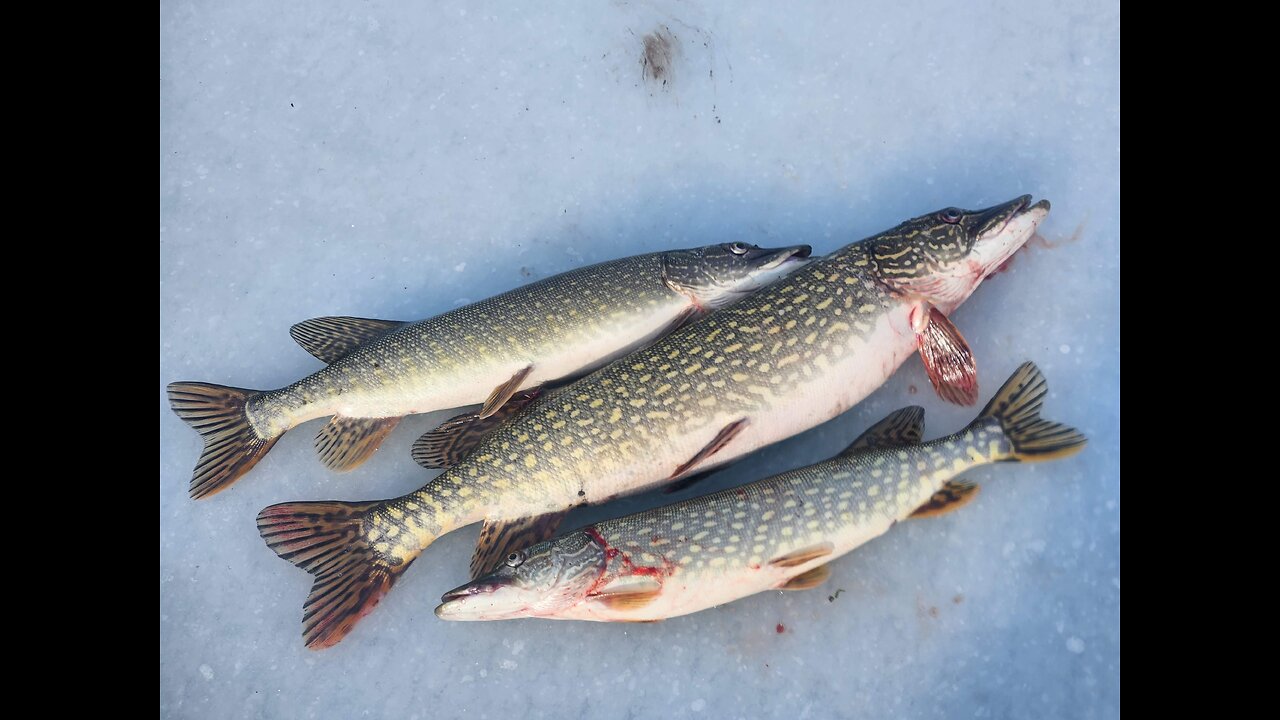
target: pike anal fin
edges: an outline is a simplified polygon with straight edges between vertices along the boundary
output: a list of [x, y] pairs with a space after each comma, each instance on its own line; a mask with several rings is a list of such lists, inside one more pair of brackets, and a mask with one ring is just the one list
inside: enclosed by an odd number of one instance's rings
[[959, 480], [950, 480], [945, 483], [941, 489], [934, 493], [928, 501], [910, 514], [908, 518], [917, 519], [937, 517], [958, 509], [966, 505], [976, 497], [980, 487], [975, 483]]
[[785, 583], [778, 587], [779, 590], [794, 591], [811, 589], [823, 583], [829, 578], [831, 573], [829, 566], [825, 564], [813, 568], [790, 579]]

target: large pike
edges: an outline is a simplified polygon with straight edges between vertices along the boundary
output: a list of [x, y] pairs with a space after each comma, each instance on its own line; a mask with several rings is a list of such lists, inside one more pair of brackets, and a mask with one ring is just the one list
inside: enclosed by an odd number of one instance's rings
[[655, 339], [709, 309], [721, 307], [796, 269], [810, 253], [808, 245], [769, 250], [740, 242], [630, 257], [566, 272], [426, 320], [405, 322], [343, 317], [315, 318], [291, 327], [291, 337], [329, 366], [282, 389], [257, 391], [193, 382], [175, 382], [167, 388], [173, 411], [200, 433], [206, 444], [191, 479], [190, 495], [198, 499], [221, 491], [251, 469], [286, 431], [313, 418], [333, 416], [315, 440], [324, 465], [336, 470], [352, 470], [371, 455], [403, 416], [485, 402], [478, 417], [494, 415], [517, 393], [588, 372]]
[[834, 459], [737, 488], [589, 526], [559, 538], [512, 551], [495, 572], [445, 594], [435, 614], [447, 620], [491, 620], [524, 617], [602, 621], [652, 621], [696, 612], [770, 589], [797, 590], [812, 588], [828, 578], [830, 562], [882, 534], [901, 519], [939, 515], [966, 504], [979, 486], [955, 479], [971, 468], [993, 462], [1048, 460], [1077, 453], [1087, 441], [1075, 429], [1040, 419], [1039, 412], [1047, 387], [1039, 371], [1029, 362], [1018, 369], [973, 423], [958, 433], [922, 444], [923, 409], [903, 408], [877, 424]]
[[308, 647], [326, 647], [339, 641], [378, 601], [422, 551], [444, 533], [483, 520], [485, 524], [472, 568], [473, 578], [491, 569], [513, 547], [524, 547], [551, 536], [566, 511], [583, 503], [598, 503], [707, 470], [829, 420], [870, 394], [917, 348], [934, 383], [945, 398], [976, 402], [976, 375], [970, 350], [946, 316], [1033, 234], [1050, 207], [1025, 196], [983, 211], [947, 208], [908, 221], [821, 259], [735, 304], [585, 378], [551, 396], [543, 396], [483, 439], [475, 450], [415, 493], [377, 503], [303, 502], [272, 506], [259, 513], [259, 529], [271, 549], [317, 577], [304, 609], [303, 634]]

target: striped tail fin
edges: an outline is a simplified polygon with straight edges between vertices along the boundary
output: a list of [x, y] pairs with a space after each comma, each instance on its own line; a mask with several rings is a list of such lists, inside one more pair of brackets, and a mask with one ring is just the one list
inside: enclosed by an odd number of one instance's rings
[[975, 421], [975, 425], [989, 418], [997, 419], [1012, 448], [1012, 452], [1005, 459], [1011, 461], [1037, 462], [1070, 456], [1080, 451], [1088, 440], [1076, 429], [1061, 424], [1042, 419], [1040, 412], [1047, 389], [1047, 381], [1034, 363], [1028, 362], [1020, 366], [999, 390]]
[[195, 382], [177, 382], [168, 385], [168, 395], [173, 411], [200, 434], [204, 442], [204, 449], [194, 469], [189, 491], [193, 499], [205, 498], [224, 490], [246, 473], [271, 449], [280, 436], [263, 437], [250, 425], [245, 406], [259, 391]]
[[397, 562], [379, 553], [373, 546], [364, 523], [370, 512], [384, 504], [379, 502], [352, 503], [331, 501], [284, 503], [268, 507], [258, 515], [257, 522], [260, 533], [270, 548], [283, 558], [316, 576], [311, 592], [304, 605], [303, 634], [305, 646], [316, 651], [335, 645], [344, 638], [361, 618], [371, 612], [413, 560]]

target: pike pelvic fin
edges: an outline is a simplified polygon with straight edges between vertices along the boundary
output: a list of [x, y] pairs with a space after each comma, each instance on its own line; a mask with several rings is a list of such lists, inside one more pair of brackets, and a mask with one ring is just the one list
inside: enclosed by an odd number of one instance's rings
[[699, 483], [707, 478], [715, 472], [723, 468], [715, 468], [698, 472], [682, 477], [663, 488], [662, 494], [671, 494], [683, 491]]
[[949, 402], [962, 405], [972, 405], [978, 400], [978, 385], [976, 364], [971, 349], [958, 329], [943, 313], [931, 304], [926, 303], [914, 323], [920, 355], [930, 380], [940, 397]]
[[524, 381], [533, 370], [534, 365], [530, 364], [518, 371], [505, 382], [493, 390], [477, 415], [481, 419], [487, 418], [497, 413], [516, 393]]
[[172, 410], [200, 434], [204, 442], [204, 448], [193, 472], [188, 492], [194, 500], [208, 497], [225, 489], [250, 470], [271, 448], [280, 437], [263, 437], [251, 426], [246, 411], [247, 404], [259, 391], [195, 382], [175, 382], [168, 386], [167, 391]]
[[790, 579], [778, 587], [779, 590], [794, 591], [813, 589], [829, 579], [831, 572], [829, 566], [825, 564], [813, 568]]
[[832, 554], [835, 546], [830, 542], [825, 542], [799, 549], [772, 559], [768, 564], [780, 567], [795, 567], [826, 556]]
[[303, 349], [326, 364], [332, 363], [361, 346], [407, 324], [407, 322], [339, 316], [313, 318], [296, 324], [289, 329], [289, 334]]
[[749, 422], [745, 417], [730, 423], [720, 430], [714, 438], [691, 458], [676, 468], [669, 478], [671, 480], [678, 480], [699, 464], [709, 459], [726, 446], [746, 427]]
[[323, 464], [331, 470], [343, 472], [356, 468], [374, 454], [387, 436], [400, 423], [401, 417], [373, 418], [357, 418], [334, 416], [318, 433], [315, 440], [315, 448]]
[[917, 444], [922, 440], [924, 425], [924, 408], [917, 406], [910, 406], [895, 411], [869, 428], [840, 453], [839, 457], [854, 455], [869, 449]]

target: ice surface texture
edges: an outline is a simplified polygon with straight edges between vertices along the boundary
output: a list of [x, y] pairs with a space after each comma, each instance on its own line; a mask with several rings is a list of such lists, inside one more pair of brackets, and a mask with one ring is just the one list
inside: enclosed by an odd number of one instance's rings
[[[578, 3], [255, 2], [161, 3], [160, 182], [160, 710], [163, 717], [593, 717], [1117, 717], [1119, 712], [1120, 573], [1119, 400], [1119, 3], [947, 3], [940, 0], [812, 3]], [[442, 592], [464, 581], [475, 530], [454, 533], [432, 546], [379, 608], [342, 645], [319, 654], [301, 647], [299, 614], [312, 579], [269, 552], [253, 526], [258, 509], [280, 500], [384, 498], [414, 489], [431, 477], [408, 458], [411, 440], [449, 412], [405, 420], [374, 459], [346, 476], [322, 469], [311, 447], [318, 422], [290, 432], [244, 481], [209, 502], [190, 502], [186, 487], [201, 440], [166, 408], [163, 385], [186, 378], [253, 388], [276, 388], [319, 367], [287, 337], [290, 323], [327, 313], [414, 320], [577, 265], [640, 252], [736, 239], [775, 245], [806, 241], [823, 253], [919, 213], [951, 204], [978, 207], [1028, 192], [1053, 200], [1043, 232], [1056, 248], [1032, 247], [982, 287], [954, 318], [976, 351], [985, 399], [1022, 360], [1035, 359], [1051, 382], [1046, 411], [1090, 435], [1086, 453], [1058, 464], [988, 467], [970, 475], [985, 487], [976, 503], [942, 519], [906, 523], [834, 564], [832, 581], [814, 592], [763, 594], [719, 609], [647, 626], [536, 621], [451, 625], [431, 614]], [[924, 404], [931, 437], [963, 426], [973, 411], [940, 402], [914, 358], [877, 393], [842, 418], [758, 454], [678, 497], [745, 482], [827, 457], [895, 407]], [[674, 498], [647, 496], [606, 508], [616, 514]]]

